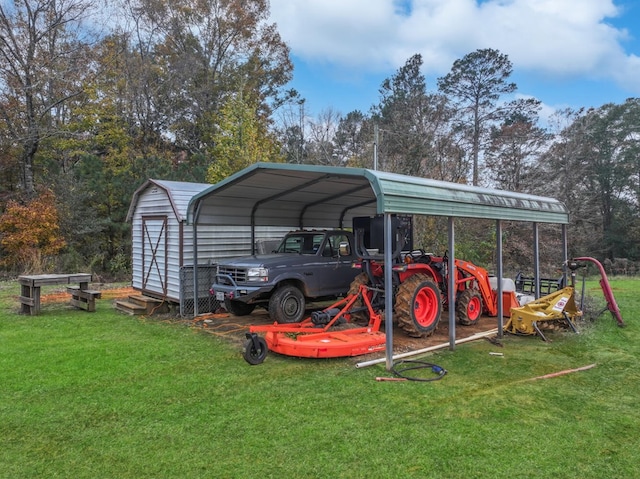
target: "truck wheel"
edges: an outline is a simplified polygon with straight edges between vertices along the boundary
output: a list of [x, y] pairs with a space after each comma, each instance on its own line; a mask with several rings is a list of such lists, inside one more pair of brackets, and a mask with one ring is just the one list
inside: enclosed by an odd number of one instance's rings
[[255, 308], [256, 304], [250, 304], [244, 303], [240, 301], [232, 300], [225, 298], [224, 303], [226, 308], [228, 312], [236, 316], [245, 316], [251, 314]]
[[482, 299], [479, 291], [475, 289], [467, 289], [459, 293], [456, 303], [456, 314], [458, 321], [461, 325], [472, 325], [478, 322], [481, 316], [482, 310]]
[[424, 337], [433, 333], [439, 321], [441, 313], [441, 295], [437, 286], [428, 275], [420, 274], [415, 274], [402, 283], [398, 288], [395, 301], [395, 308], [398, 325], [411, 337]]
[[296, 323], [302, 321], [305, 313], [306, 305], [305, 298], [302, 292], [295, 286], [289, 284], [279, 287], [271, 297], [269, 303], [269, 314], [271, 318], [280, 323]]

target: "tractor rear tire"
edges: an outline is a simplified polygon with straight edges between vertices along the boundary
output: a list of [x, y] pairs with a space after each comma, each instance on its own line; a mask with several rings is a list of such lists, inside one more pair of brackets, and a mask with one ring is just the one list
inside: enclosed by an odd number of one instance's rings
[[482, 314], [483, 307], [481, 295], [478, 290], [469, 288], [459, 293], [456, 303], [456, 314], [459, 324], [464, 325], [472, 325], [478, 322]]
[[415, 274], [399, 285], [396, 295], [395, 304], [395, 314], [399, 325], [410, 337], [425, 337], [431, 335], [436, 328], [440, 318], [442, 308], [440, 291], [430, 276], [423, 274]]
[[[363, 272], [355, 276], [350, 286], [347, 296], [357, 295], [359, 293], [361, 285], [369, 285], [370, 283], [367, 273]], [[350, 313], [352, 322], [359, 321], [369, 322], [368, 311], [363, 310], [354, 313]], [[356, 300], [352, 306], [353, 309], [357, 309], [365, 307], [363, 300], [359, 298], [360, 299]]]
[[298, 287], [291, 284], [286, 284], [279, 287], [273, 294], [270, 299], [268, 309], [270, 317], [278, 323], [297, 323], [303, 320], [306, 309], [306, 304], [305, 297]]
[[230, 313], [235, 316], [246, 316], [252, 313], [256, 306], [255, 304], [248, 304], [240, 301], [232, 300], [225, 298], [224, 302], [226, 310]]

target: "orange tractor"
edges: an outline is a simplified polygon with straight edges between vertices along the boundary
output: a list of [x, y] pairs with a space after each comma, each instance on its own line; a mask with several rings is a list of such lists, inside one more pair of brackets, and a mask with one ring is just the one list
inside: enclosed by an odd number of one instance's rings
[[[420, 250], [415, 250], [405, 256], [403, 263], [392, 266], [394, 285], [394, 316], [400, 327], [411, 337], [424, 337], [429, 335], [435, 330], [443, 309], [448, 309], [448, 259], [447, 255], [440, 257], [427, 254]], [[488, 273], [485, 269], [465, 261], [456, 259], [454, 272], [455, 276], [456, 300], [455, 307], [457, 322], [462, 325], [471, 325], [476, 323], [483, 313], [489, 316], [497, 316], [497, 295], [491, 286]], [[372, 287], [371, 291], [380, 289], [383, 278], [383, 264], [375, 261], [368, 262], [364, 261], [359, 266], [367, 271], [356, 277], [350, 292], [355, 292], [360, 283]], [[512, 302], [517, 301], [514, 296]]]
[[[315, 312], [308, 318], [297, 324], [277, 324], [262, 326], [251, 326], [245, 343], [244, 358], [251, 364], [261, 364], [269, 349], [282, 354], [303, 357], [336, 357], [360, 355], [384, 349], [385, 335], [379, 330], [385, 305], [384, 270], [382, 232], [382, 217], [354, 219], [357, 255], [360, 259], [352, 265], [363, 270], [355, 278], [346, 297], [322, 311]], [[392, 267], [394, 318], [399, 326], [411, 337], [425, 337], [433, 333], [439, 321], [443, 308], [448, 308], [448, 267], [450, 259], [446, 256], [434, 256], [412, 246], [412, 223], [410, 217], [395, 216], [392, 221], [394, 233], [393, 242]], [[457, 320], [462, 325], [474, 325], [483, 314], [497, 317], [497, 294], [492, 287], [489, 275], [485, 269], [465, 261], [455, 259], [454, 264], [456, 299], [455, 307]], [[514, 292], [506, 292], [511, 306], [519, 306]], [[366, 326], [347, 327], [366, 320]], [[266, 333], [264, 339], [255, 333]]]

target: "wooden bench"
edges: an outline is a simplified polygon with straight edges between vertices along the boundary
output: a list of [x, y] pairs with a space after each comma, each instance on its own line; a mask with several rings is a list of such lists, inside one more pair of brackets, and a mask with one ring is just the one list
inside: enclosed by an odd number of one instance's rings
[[95, 300], [101, 298], [101, 291], [91, 290], [83, 290], [78, 286], [67, 287], [67, 292], [71, 294], [70, 304], [78, 308], [83, 309], [89, 312], [95, 312], [96, 310]]
[[91, 274], [81, 273], [75, 273], [71, 274], [55, 274], [33, 275], [24, 275], [17, 277], [21, 287], [21, 294], [19, 298], [21, 304], [21, 308], [20, 312], [24, 314], [35, 315], [39, 314], [41, 309], [41, 286], [48, 285], [67, 284], [78, 283], [77, 291], [83, 294], [84, 298], [80, 298], [80, 294], [76, 300], [88, 306], [75, 304], [73, 294], [70, 302], [74, 306], [79, 307], [88, 311], [95, 311], [95, 299], [100, 297], [99, 295], [83, 293], [99, 293], [99, 292], [88, 290], [88, 285], [92, 278]]

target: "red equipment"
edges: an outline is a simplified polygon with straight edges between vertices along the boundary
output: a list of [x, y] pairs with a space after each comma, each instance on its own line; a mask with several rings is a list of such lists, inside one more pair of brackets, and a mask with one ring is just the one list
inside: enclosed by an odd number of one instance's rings
[[590, 257], [578, 257], [573, 259], [576, 261], [588, 261], [593, 263], [598, 267], [601, 277], [599, 283], [603, 292], [603, 294], [607, 303], [607, 308], [613, 315], [617, 322], [618, 326], [623, 327], [625, 326], [618, 306], [609, 283], [604, 267], [597, 259]]
[[[402, 329], [409, 335], [415, 337], [429, 336], [437, 326], [443, 307], [448, 308], [448, 256], [439, 257], [427, 254], [421, 250], [415, 250], [404, 256], [403, 262], [392, 266], [395, 292], [395, 318]], [[493, 317], [497, 316], [497, 293], [492, 288], [489, 275], [485, 269], [463, 260], [456, 259], [454, 265], [456, 300], [455, 306], [457, 321], [463, 325], [473, 325], [478, 321], [483, 313]], [[356, 281], [382, 288], [383, 265], [374, 259], [356, 264], [366, 272], [365, 278], [356, 277]], [[504, 291], [503, 296], [506, 306], [504, 315], [508, 316], [510, 307], [517, 307], [519, 304], [514, 291]]]
[[[313, 313], [310, 317], [297, 324], [274, 324], [266, 326], [251, 326], [245, 344], [243, 357], [251, 364], [258, 364], [264, 361], [268, 350], [291, 356], [323, 358], [353, 356], [379, 351], [385, 349], [385, 334], [379, 331], [385, 304], [384, 267], [383, 256], [369, 251], [380, 251], [381, 244], [370, 244], [371, 248], [365, 246], [365, 236], [379, 240], [379, 235], [373, 235], [376, 223], [374, 218], [370, 225], [365, 217], [356, 222], [371, 229], [356, 228], [356, 252], [360, 260], [353, 266], [361, 269], [362, 273], [356, 276], [346, 297], [322, 311]], [[418, 249], [402, 255], [403, 246], [411, 244], [411, 222], [404, 217], [396, 217], [395, 222], [394, 250], [391, 263], [394, 301], [394, 319], [407, 334], [414, 337], [423, 337], [432, 334], [439, 322], [443, 305], [448, 308], [448, 256], [436, 257]], [[456, 315], [461, 325], [473, 325], [479, 320], [483, 312], [491, 316], [497, 316], [497, 295], [491, 286], [488, 273], [485, 269], [461, 260], [455, 260]], [[338, 325], [343, 322], [349, 323], [357, 319], [369, 320], [367, 326], [347, 328]], [[519, 306], [514, 292], [505, 292], [510, 306]], [[265, 333], [264, 339], [256, 333]]]
[[[385, 334], [379, 331], [382, 317], [372, 308], [366, 286], [360, 286], [358, 294], [348, 296], [320, 312], [315, 312], [308, 318], [299, 323], [285, 325], [276, 323], [263, 326], [251, 326], [246, 340], [243, 356], [249, 364], [259, 364], [263, 362], [269, 350], [288, 356], [321, 358], [356, 356], [384, 350], [386, 338]], [[336, 329], [342, 323], [351, 323], [351, 313], [357, 300], [362, 300], [369, 317], [369, 323], [363, 327], [347, 327]], [[257, 335], [258, 332], [266, 333], [264, 339]]]

